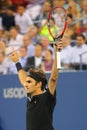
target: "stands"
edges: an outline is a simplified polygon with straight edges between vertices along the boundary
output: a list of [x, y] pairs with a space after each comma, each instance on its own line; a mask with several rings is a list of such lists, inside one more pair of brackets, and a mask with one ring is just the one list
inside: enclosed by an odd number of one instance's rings
[[[7, 53], [9, 54], [10, 53], [6, 51], [8, 50], [9, 51], [11, 52], [12, 48], [16, 46], [17, 47], [17, 51], [19, 51], [21, 46], [25, 46], [25, 44], [23, 40], [24, 35], [28, 35], [29, 38], [32, 46], [33, 46], [38, 43], [42, 45], [43, 46], [41, 43], [41, 39], [45, 36], [47, 36], [48, 33], [46, 29], [44, 30], [47, 24], [47, 15], [53, 4], [57, 6], [61, 6], [65, 8], [67, 13], [67, 28], [65, 34], [67, 34], [71, 40], [70, 43], [70, 45], [72, 48], [77, 45], [76, 44], [78, 35], [82, 34], [83, 35], [85, 36], [85, 43], [84, 43], [87, 47], [87, 0], [80, 1], [80, 0], [78, 2], [73, 0], [60, 0], [60, 2], [57, 0], [51, 1], [53, 0], [40, 0], [40, 2], [39, 2], [36, 0], [32, 2], [33, 1], [26, 0], [28, 1], [23, 0], [17, 1], [20, 3], [13, 3], [16, 1], [12, 0], [7, 0], [3, 2], [1, 0], [0, 5], [0, 41], [3, 41], [5, 44], [6, 48], [4, 51], [6, 61], [8, 58], [8, 61], [10, 65], [13, 64], [9, 59]], [[80, 53], [79, 63], [80, 69], [82, 69], [83, 59], [83, 50], [81, 55]], [[13, 26], [17, 31], [10, 31]], [[50, 41], [49, 48], [52, 48], [52, 41]], [[5, 69], [8, 69], [7, 74], [9, 74], [9, 70], [10, 66], [7, 66], [9, 67]], [[75, 70], [75, 68], [73, 68], [69, 67], [68, 70], [72, 70], [71, 69]], [[0, 48], [0, 50], [3, 51], [2, 48], [3, 48], [1, 43]], [[29, 53], [27, 53], [27, 57], [30, 57]], [[43, 63], [41, 63], [40, 67], [43, 66]], [[35, 56], [35, 52], [33, 52], [33, 56]], [[66, 67], [65, 69], [63, 65], [63, 70], [66, 70]], [[50, 37], [46, 37], [50, 40], [51, 39]], [[12, 45], [11, 41], [15, 41], [14, 42]], [[25, 64], [26, 66], [27, 58], [26, 60]], [[9, 47], [10, 44], [10, 50], [8, 49]], [[4, 62], [1, 62], [0, 65], [1, 67], [1, 64]], [[67, 61], [68, 59], [70, 57], [67, 57]], [[28, 46], [27, 44], [27, 48], [29, 48]], [[18, 34], [18, 35], [16, 34], [17, 32]], [[20, 37], [20, 38], [17, 37], [21, 36]], [[44, 50], [45, 49], [41, 50], [44, 51]], [[87, 55], [86, 52], [85, 55]], [[52, 61], [51, 65], [53, 63]], [[73, 64], [78, 64], [76, 63], [75, 63]], [[20, 16], [21, 13], [21, 18]], [[44, 56], [45, 58], [45, 53]], [[87, 60], [87, 58], [86, 60], [85, 63]], [[87, 70], [86, 68], [85, 71]], [[81, 59], [82, 57], [82, 61]]]

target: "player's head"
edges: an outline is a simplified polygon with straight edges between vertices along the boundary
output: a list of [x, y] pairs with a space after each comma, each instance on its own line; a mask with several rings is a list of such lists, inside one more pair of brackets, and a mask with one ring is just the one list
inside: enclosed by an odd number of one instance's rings
[[43, 70], [40, 69], [30, 68], [28, 72], [27, 73], [27, 77], [25, 83], [25, 88], [27, 88], [27, 92], [31, 94], [38, 92], [40, 89], [41, 91], [44, 90], [45, 86], [46, 88], [47, 81], [45, 73], [44, 74]]

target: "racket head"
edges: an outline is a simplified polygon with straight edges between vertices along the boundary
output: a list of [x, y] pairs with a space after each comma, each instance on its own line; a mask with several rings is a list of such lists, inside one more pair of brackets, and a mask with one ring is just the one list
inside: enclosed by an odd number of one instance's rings
[[65, 9], [61, 7], [53, 7], [50, 11], [48, 15], [48, 30], [50, 34], [54, 40], [59, 38], [63, 38], [62, 37], [65, 31], [67, 26], [67, 22], [65, 21], [67, 21], [67, 17]]

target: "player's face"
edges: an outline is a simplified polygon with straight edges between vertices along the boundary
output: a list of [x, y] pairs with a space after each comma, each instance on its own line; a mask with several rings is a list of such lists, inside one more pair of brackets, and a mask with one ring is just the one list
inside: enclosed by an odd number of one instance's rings
[[24, 87], [25, 87], [26, 92], [32, 94], [30, 95], [34, 95], [37, 91], [38, 87], [38, 83], [32, 78], [31, 77], [27, 77], [25, 81]]

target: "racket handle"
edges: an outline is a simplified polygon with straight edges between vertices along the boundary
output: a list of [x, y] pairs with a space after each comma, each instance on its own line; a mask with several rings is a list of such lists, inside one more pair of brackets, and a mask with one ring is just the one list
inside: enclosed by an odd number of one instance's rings
[[57, 69], [61, 69], [61, 61], [60, 56], [61, 52], [59, 51], [56, 52], [57, 60]]

